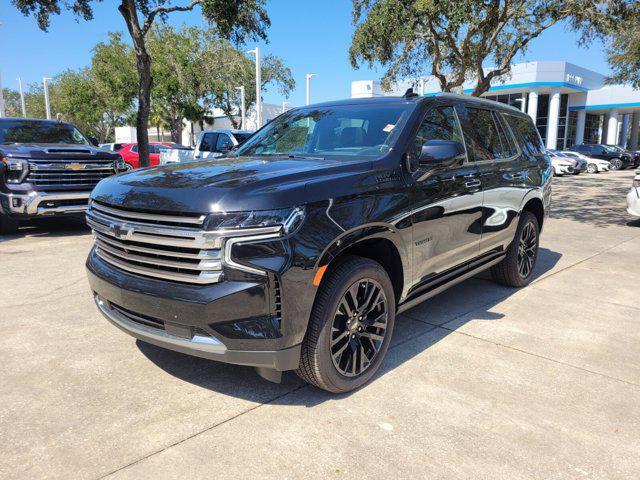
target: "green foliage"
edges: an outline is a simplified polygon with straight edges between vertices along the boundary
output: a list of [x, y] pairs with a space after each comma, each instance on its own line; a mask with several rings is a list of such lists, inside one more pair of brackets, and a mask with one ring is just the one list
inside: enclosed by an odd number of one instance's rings
[[[617, 10], [619, 1], [597, 2], [585, 0], [353, 0], [354, 23], [356, 27], [349, 52], [352, 65], [357, 68], [361, 62], [373, 66], [378, 63], [386, 68], [382, 86], [388, 89], [394, 82], [404, 78], [434, 75], [438, 80], [443, 91], [458, 91], [466, 80], [475, 78], [477, 84], [472, 94], [479, 95], [488, 90], [492, 79], [507, 74], [515, 56], [525, 51], [533, 39], [558, 22], [564, 22], [572, 28], [583, 32], [584, 42], [603, 33], [605, 19]], [[485, 71], [483, 67], [488, 62], [494, 66], [491, 71]]]
[[640, 31], [637, 29], [640, 22], [640, 5], [636, 4], [633, 8], [625, 12], [624, 16], [624, 20], [616, 24], [611, 35], [607, 50], [607, 57], [613, 73], [611, 77], [607, 79], [608, 83], [616, 83], [618, 82], [631, 84], [636, 89], [640, 89]]

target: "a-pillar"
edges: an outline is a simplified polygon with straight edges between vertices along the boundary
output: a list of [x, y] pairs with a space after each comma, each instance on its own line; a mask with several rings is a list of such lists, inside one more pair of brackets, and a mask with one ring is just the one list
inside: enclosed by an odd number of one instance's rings
[[618, 122], [618, 110], [614, 110], [609, 111], [607, 122], [607, 129], [606, 144], [613, 145], [617, 144]]
[[632, 124], [631, 125], [630, 148], [630, 150], [634, 151], [638, 149], [639, 129], [639, 125], [640, 115], [636, 112], [632, 114], [631, 119]]
[[557, 145], [557, 139], [559, 120], [561, 95], [559, 88], [554, 88], [551, 92], [549, 106], [547, 136], [546, 144], [548, 149], [556, 149]]
[[576, 132], [575, 143], [577, 145], [584, 143], [584, 133], [586, 121], [586, 110], [577, 110]]
[[528, 104], [528, 108], [527, 113], [532, 119], [535, 125], [537, 116], [538, 98], [538, 94], [537, 90], [533, 90], [529, 93]]

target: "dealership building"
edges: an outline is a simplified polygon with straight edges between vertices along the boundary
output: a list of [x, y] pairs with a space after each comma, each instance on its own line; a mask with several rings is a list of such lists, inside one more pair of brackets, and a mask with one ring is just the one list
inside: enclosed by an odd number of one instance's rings
[[[530, 115], [537, 127], [548, 148], [561, 150], [575, 144], [588, 143], [602, 143], [620, 145], [634, 150], [638, 149], [640, 114], [640, 92], [627, 85], [605, 85], [605, 75], [562, 61], [537, 61], [514, 64], [511, 73], [494, 81], [483, 97], [511, 105]], [[409, 86], [416, 84], [419, 93], [425, 96], [436, 95], [440, 90], [438, 81], [433, 76], [416, 82], [408, 81], [397, 84], [391, 92], [383, 92], [379, 82], [371, 80], [352, 81], [352, 98], [403, 94]], [[473, 81], [463, 85], [463, 93], [470, 94], [473, 89]]]

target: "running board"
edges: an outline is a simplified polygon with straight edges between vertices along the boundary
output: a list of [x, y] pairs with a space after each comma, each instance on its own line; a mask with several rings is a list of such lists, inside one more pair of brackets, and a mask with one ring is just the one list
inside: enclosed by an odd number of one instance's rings
[[461, 282], [483, 271], [500, 262], [504, 259], [506, 252], [500, 256], [469, 270], [463, 274], [454, 278], [451, 280], [421, 294], [417, 297], [406, 302], [398, 306], [397, 314], [399, 314], [446, 290], [452, 286]]

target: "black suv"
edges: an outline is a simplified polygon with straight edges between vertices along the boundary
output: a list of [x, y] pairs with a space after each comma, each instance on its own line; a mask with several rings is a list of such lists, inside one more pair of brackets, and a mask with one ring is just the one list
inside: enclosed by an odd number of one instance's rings
[[610, 161], [611, 166], [611, 170], [622, 170], [635, 165], [634, 155], [618, 147], [600, 144], [582, 144], [569, 147], [568, 150], [579, 152], [589, 157], [601, 159]]
[[92, 193], [87, 218], [97, 238], [87, 261], [88, 275], [98, 308], [109, 321], [136, 338], [173, 350], [214, 360], [258, 367], [259, 375], [277, 382], [282, 371], [295, 370], [306, 381], [331, 392], [349, 391], [365, 383], [379, 367], [388, 348], [397, 314], [490, 267], [497, 282], [519, 288], [530, 283], [537, 257], [540, 230], [549, 209], [553, 169], [531, 119], [512, 107], [471, 97], [443, 94], [428, 98], [413, 96], [349, 100], [313, 105], [288, 111], [269, 123], [227, 158], [139, 170], [102, 181]]
[[54, 120], [2, 118], [0, 122], [0, 234], [12, 233], [17, 229], [19, 221], [45, 216], [76, 214], [82, 214], [86, 209], [90, 192], [99, 181], [118, 172], [122, 167], [120, 155], [97, 148], [76, 128], [71, 124]]

